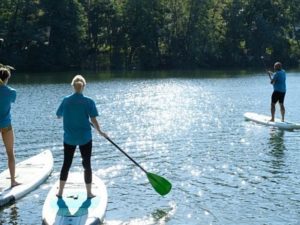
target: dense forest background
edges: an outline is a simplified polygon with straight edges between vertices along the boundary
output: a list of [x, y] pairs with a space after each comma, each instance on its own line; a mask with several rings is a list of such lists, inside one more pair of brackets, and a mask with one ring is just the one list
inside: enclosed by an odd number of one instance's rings
[[265, 57], [270, 63], [279, 60], [289, 66], [298, 66], [300, 54], [300, 0], [295, 0], [0, 0], [0, 62], [14, 66], [19, 70], [34, 71], [45, 71], [82, 69], [105, 70], [141, 69], [143, 70], [197, 68], [215, 68], [254, 67], [261, 64], [261, 56]]

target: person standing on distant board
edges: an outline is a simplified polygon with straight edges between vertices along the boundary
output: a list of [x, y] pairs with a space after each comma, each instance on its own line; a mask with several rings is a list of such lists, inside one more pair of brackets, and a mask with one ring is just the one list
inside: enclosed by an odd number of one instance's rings
[[286, 75], [285, 70], [282, 69], [282, 65], [279, 61], [274, 64], [274, 73], [270, 71], [268, 71], [269, 75], [270, 75], [271, 83], [273, 86], [273, 91], [271, 99], [271, 122], [274, 122], [275, 118], [275, 106], [278, 101], [280, 106], [281, 118], [282, 122], [284, 122], [285, 116], [285, 111], [284, 102], [286, 91]]
[[84, 77], [80, 75], [76, 75], [73, 79], [71, 84], [74, 89], [74, 94], [64, 97], [56, 113], [57, 117], [59, 118], [63, 117], [64, 137], [64, 160], [60, 175], [60, 181], [58, 193], [56, 195], [60, 198], [62, 197], [63, 191], [72, 162], [76, 147], [79, 146], [82, 159], [82, 163], [84, 170], [84, 179], [88, 198], [92, 198], [96, 196], [91, 192], [92, 180], [91, 158], [92, 150], [92, 137], [90, 119], [93, 125], [100, 135], [107, 137], [107, 135], [101, 131], [96, 118], [99, 115], [94, 101], [90, 98], [83, 95], [83, 91], [86, 85]]
[[14, 103], [16, 99], [16, 91], [7, 85], [8, 81], [11, 76], [11, 72], [10, 69], [14, 69], [9, 66], [5, 66], [1, 65], [0, 68], [0, 130], [5, 147], [8, 159], [8, 166], [10, 174], [11, 184], [11, 188], [20, 184], [15, 179], [15, 166], [14, 143], [14, 134], [11, 122], [11, 103]]

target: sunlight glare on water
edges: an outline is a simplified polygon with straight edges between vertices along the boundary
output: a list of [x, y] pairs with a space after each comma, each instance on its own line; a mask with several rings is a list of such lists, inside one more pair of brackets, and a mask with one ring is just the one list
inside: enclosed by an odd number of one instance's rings
[[[248, 111], [269, 115], [270, 97], [272, 89], [267, 78], [258, 73], [249, 75], [224, 77], [148, 79], [121, 79], [101, 80], [87, 76], [88, 83], [85, 94], [95, 100], [100, 115], [99, 120], [102, 128], [110, 137], [117, 144], [148, 171], [164, 177], [172, 183], [173, 187], [169, 194], [162, 197], [153, 189], [144, 173], [112, 145], [93, 131], [93, 153], [92, 160], [93, 172], [105, 182], [108, 192], [108, 205], [104, 225], [293, 225], [300, 225], [300, 188], [299, 151], [300, 131], [284, 131], [260, 125], [244, 120], [243, 114]], [[54, 171], [47, 181], [38, 188], [12, 205], [1, 209], [0, 224], [36, 225], [41, 223], [41, 214], [44, 201], [50, 188], [58, 178], [63, 159], [62, 144], [62, 121], [56, 119], [55, 112], [63, 96], [71, 94], [70, 81], [46, 83], [41, 80], [36, 83], [11, 83], [18, 93], [17, 101], [13, 106], [13, 121], [16, 139], [15, 146], [16, 160], [19, 161], [40, 152], [44, 149], [51, 149], [54, 156]], [[291, 121], [299, 122], [298, 86], [300, 78], [298, 73], [290, 73], [287, 80], [286, 118]], [[71, 171], [82, 171], [80, 155], [78, 151], [74, 158]], [[7, 166], [4, 161], [0, 165], [2, 170]]]

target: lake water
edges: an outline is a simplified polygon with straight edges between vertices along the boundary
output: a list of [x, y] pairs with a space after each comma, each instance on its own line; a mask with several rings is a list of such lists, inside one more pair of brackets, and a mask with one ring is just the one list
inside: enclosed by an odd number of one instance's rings
[[[173, 185], [172, 191], [163, 198], [153, 190], [144, 173], [108, 142], [94, 133], [94, 143], [92, 163], [93, 170], [107, 185], [109, 200], [105, 221], [105, 225], [300, 225], [300, 156], [299, 151], [300, 131], [283, 131], [245, 121], [243, 115], [246, 111], [261, 113], [269, 115], [271, 88], [267, 75], [261, 74], [223, 73], [208, 75], [204, 72], [186, 73], [187, 78], [180, 77], [180, 73], [169, 72], [168, 76], [151, 78], [110, 78], [110, 74], [104, 75], [107, 79], [100, 79], [100, 76], [86, 74], [88, 85], [84, 93], [94, 99], [100, 114], [98, 120], [106, 133], [133, 158], [149, 171], [167, 178]], [[54, 171], [47, 181], [32, 192], [14, 204], [0, 210], [0, 224], [29, 225], [41, 224], [43, 203], [51, 186], [58, 178], [63, 159], [62, 148], [62, 121], [55, 118], [55, 112], [63, 96], [73, 93], [70, 84], [72, 74], [62, 74], [58, 76], [19, 75], [11, 79], [10, 85], [16, 89], [18, 94], [17, 101], [13, 106], [13, 121], [16, 139], [15, 146], [16, 158], [18, 162], [49, 148], [54, 156]], [[288, 91], [286, 95], [286, 120], [300, 122], [300, 111], [299, 92], [300, 74], [290, 72], [287, 81]], [[80, 155], [76, 152], [71, 171], [82, 171]], [[4, 148], [1, 141], [2, 160], [0, 166], [1, 172], [6, 166]], [[279, 106], [275, 114], [279, 116]]]

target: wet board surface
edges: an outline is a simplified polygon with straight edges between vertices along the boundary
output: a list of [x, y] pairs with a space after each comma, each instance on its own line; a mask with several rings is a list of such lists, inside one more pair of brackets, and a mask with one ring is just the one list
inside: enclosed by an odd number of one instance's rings
[[87, 198], [87, 196], [83, 176], [83, 172], [81, 173], [75, 172], [77, 173], [70, 173], [69, 175], [64, 189], [62, 198], [58, 198], [56, 195], [58, 191], [59, 181], [56, 182], [50, 190], [44, 203], [43, 210], [43, 224], [56, 225], [93, 225], [100, 224], [103, 222], [106, 210], [108, 197], [106, 187], [104, 183], [100, 178], [93, 174], [92, 189], [92, 193], [97, 196], [93, 198]]
[[16, 180], [21, 184], [10, 189], [11, 182], [10, 181], [10, 174], [8, 168], [0, 174], [0, 206], [4, 206], [9, 204], [19, 199], [30, 192], [36, 188], [46, 180], [51, 173], [53, 168], [53, 158], [52, 154], [50, 150], [46, 150], [21, 162], [16, 164]]
[[282, 122], [281, 120], [276, 118], [274, 122], [272, 122], [270, 121], [271, 117], [269, 116], [264, 115], [251, 112], [248, 112], [244, 114], [244, 118], [247, 120], [248, 120], [261, 124], [268, 126], [278, 127], [278, 128], [282, 129], [291, 130], [296, 129], [300, 129], [300, 123], [296, 123], [285, 121], [287, 122]]

